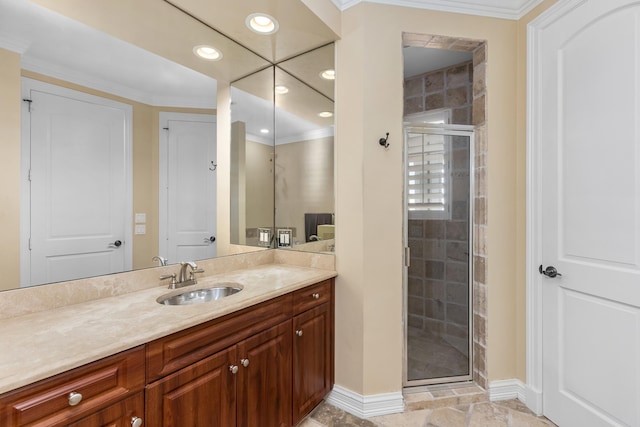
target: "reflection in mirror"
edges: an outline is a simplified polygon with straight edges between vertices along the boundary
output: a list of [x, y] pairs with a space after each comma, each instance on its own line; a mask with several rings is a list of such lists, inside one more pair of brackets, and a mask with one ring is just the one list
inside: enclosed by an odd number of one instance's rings
[[236, 81], [231, 86], [231, 173], [230, 242], [235, 245], [270, 247], [273, 233], [274, 191], [273, 165], [274, 141], [273, 66]]
[[[6, 163], [16, 165], [14, 169], [4, 168], [2, 199], [17, 201], [6, 205], [2, 233], [8, 240], [16, 233], [16, 239], [5, 243], [13, 252], [4, 254], [2, 258], [16, 260], [11, 270], [3, 268], [4, 279], [0, 290], [59, 280], [66, 280], [158, 265], [152, 258], [157, 255], [168, 257], [171, 264], [180, 261], [160, 252], [159, 240], [171, 219], [161, 220], [161, 206], [192, 206], [183, 188], [177, 188], [175, 203], [168, 199], [161, 205], [160, 182], [164, 171], [160, 161], [170, 153], [173, 132], [184, 125], [185, 118], [200, 123], [207, 122], [205, 133], [215, 133], [216, 76], [230, 80], [264, 67], [267, 62], [201, 23], [189, 17], [165, 2], [142, 0], [133, 5], [126, 0], [114, 0], [102, 3], [42, 0], [35, 1], [56, 11], [22, 0], [0, 0], [0, 57], [2, 79], [0, 83], [0, 104], [15, 115], [3, 122], [5, 138], [1, 154]], [[130, 130], [131, 138], [128, 170], [129, 184], [121, 191], [127, 194], [126, 207], [121, 210], [124, 230], [108, 237], [100, 251], [127, 253], [128, 260], [115, 266], [103, 264], [93, 272], [67, 265], [63, 269], [72, 272], [73, 276], [51, 276], [31, 281], [31, 256], [28, 245], [35, 246], [29, 226], [33, 208], [40, 203], [29, 191], [29, 172], [35, 180], [39, 173], [29, 165], [29, 146], [20, 153], [20, 108], [24, 128], [31, 131], [29, 123], [43, 110], [43, 100], [38, 107], [36, 97], [51, 99], [51, 92], [80, 94], [82, 105], [94, 105], [93, 100], [99, 98], [123, 105], [131, 111]], [[78, 157], [82, 150], [69, 146], [66, 151], [75, 155], [73, 164], [85, 169], [67, 177], [67, 181], [85, 185], [87, 194], [97, 193], [98, 181], [88, 175], [95, 165], [103, 165], [107, 162], [84, 162]], [[215, 62], [201, 60], [192, 53], [194, 45], [219, 43], [223, 52], [223, 60]], [[209, 173], [214, 153], [208, 153], [196, 167]], [[66, 188], [67, 200], [84, 202], [83, 193]], [[199, 244], [208, 244], [204, 240], [223, 230], [202, 230], [204, 234], [197, 239]], [[22, 170], [20, 182], [10, 172]], [[20, 102], [23, 98], [33, 100], [30, 104]], [[188, 150], [180, 149], [175, 154], [186, 154]], [[163, 136], [168, 147], [161, 148]], [[36, 82], [29, 87], [24, 81]], [[127, 7], [128, 13], [122, 14], [123, 7]]]
[[277, 65], [275, 72], [276, 137], [275, 156], [275, 200], [276, 206], [275, 223], [276, 247], [313, 252], [333, 252], [335, 248], [334, 237], [334, 124], [333, 80], [335, 76], [332, 44], [304, 54]]
[[[303, 54], [232, 83], [232, 177], [231, 244], [248, 245], [318, 252], [334, 252], [334, 147], [333, 110], [334, 46], [330, 44]], [[275, 200], [264, 196], [273, 194], [275, 189]]]

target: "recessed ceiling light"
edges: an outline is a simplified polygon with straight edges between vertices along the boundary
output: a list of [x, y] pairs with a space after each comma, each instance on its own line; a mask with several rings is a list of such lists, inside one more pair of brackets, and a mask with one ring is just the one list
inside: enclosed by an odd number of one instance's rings
[[249, 15], [246, 19], [246, 25], [253, 31], [257, 33], [266, 35], [274, 33], [278, 30], [279, 26], [277, 20], [269, 15], [262, 13], [256, 13]]
[[286, 86], [282, 85], [276, 85], [274, 88], [275, 93], [278, 94], [285, 94], [289, 92], [289, 90]]
[[318, 117], [319, 116], [323, 118], [328, 118], [333, 116], [333, 113], [331, 112], [326, 111], [318, 113]]
[[270, 132], [269, 129], [268, 129], [264, 128], [266, 129], [262, 129], [259, 131], [263, 134], [268, 134]]
[[204, 45], [200, 45], [193, 48], [193, 52], [199, 57], [203, 59], [211, 61], [215, 61], [220, 60], [223, 56], [221, 52], [214, 48], [210, 46]]
[[333, 69], [328, 69], [321, 72], [320, 75], [323, 79], [330, 80], [334, 80], [335, 78], [335, 70]]

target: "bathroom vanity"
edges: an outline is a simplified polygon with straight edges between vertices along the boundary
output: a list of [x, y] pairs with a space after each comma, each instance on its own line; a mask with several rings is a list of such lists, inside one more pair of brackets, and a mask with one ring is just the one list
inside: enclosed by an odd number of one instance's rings
[[[205, 277], [195, 287], [213, 286], [217, 283], [236, 283], [243, 287], [242, 291], [219, 300], [188, 306], [163, 306], [155, 300], [170, 292], [164, 285], [3, 320], [0, 331], [3, 337], [3, 348], [0, 358], [0, 421], [0, 427], [19, 426], [154, 426], [294, 426], [323, 399], [332, 388], [334, 372], [334, 271], [285, 264], [267, 264], [256, 267]], [[37, 328], [48, 323], [49, 333], [40, 333]], [[12, 335], [7, 332], [12, 328], [24, 328]], [[21, 337], [31, 331], [33, 340]], [[69, 363], [77, 367], [64, 370]]]

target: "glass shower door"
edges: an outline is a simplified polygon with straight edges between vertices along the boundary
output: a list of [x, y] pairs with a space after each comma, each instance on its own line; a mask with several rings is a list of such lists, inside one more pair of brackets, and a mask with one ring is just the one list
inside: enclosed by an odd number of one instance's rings
[[472, 200], [473, 179], [471, 156], [473, 152], [473, 132], [470, 126], [445, 125], [439, 126], [411, 124], [405, 126], [405, 243], [409, 249], [409, 261], [405, 273], [405, 325], [406, 341], [405, 386], [424, 385], [467, 380], [471, 379], [471, 336], [472, 245], [471, 238], [473, 205]]

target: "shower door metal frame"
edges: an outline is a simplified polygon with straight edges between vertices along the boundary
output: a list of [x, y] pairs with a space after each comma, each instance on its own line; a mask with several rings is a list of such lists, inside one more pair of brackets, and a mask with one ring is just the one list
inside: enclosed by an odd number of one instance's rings
[[[428, 123], [405, 122], [403, 128], [404, 137], [403, 146], [403, 183], [404, 187], [403, 196], [403, 232], [404, 254], [403, 283], [403, 331], [404, 335], [403, 362], [403, 387], [407, 388], [472, 381], [473, 376], [473, 253], [474, 204], [475, 194], [475, 163], [474, 126], [469, 125], [436, 124]], [[407, 180], [407, 141], [409, 133], [416, 133], [451, 136], [465, 136], [469, 137], [469, 217], [468, 237], [469, 249], [468, 278], [468, 325], [469, 329], [468, 344], [468, 375], [415, 380], [408, 380], [408, 270], [410, 261], [408, 227]]]

